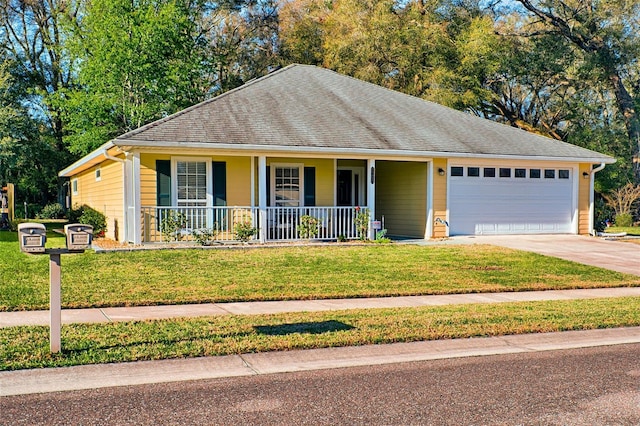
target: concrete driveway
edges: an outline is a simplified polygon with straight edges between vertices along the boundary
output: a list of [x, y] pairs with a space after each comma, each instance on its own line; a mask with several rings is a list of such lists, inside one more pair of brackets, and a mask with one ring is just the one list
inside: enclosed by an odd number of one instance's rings
[[533, 252], [576, 262], [640, 276], [640, 244], [629, 242], [609, 240], [594, 237], [571, 235], [518, 235], [516, 236], [489, 236], [455, 237], [453, 239], [462, 238], [467, 239], [471, 242], [479, 244], [488, 244]]

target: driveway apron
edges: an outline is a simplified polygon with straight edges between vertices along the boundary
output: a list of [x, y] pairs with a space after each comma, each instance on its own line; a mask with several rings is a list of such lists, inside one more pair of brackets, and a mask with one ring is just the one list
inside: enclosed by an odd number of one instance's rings
[[640, 244], [627, 241], [620, 241], [591, 237], [572, 235], [518, 235], [516, 236], [485, 236], [465, 237], [478, 244], [488, 244], [532, 252], [616, 271], [640, 276]]

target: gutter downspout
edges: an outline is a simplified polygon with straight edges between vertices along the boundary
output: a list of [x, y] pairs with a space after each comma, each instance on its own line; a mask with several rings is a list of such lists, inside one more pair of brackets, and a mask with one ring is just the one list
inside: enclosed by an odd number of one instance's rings
[[590, 171], [590, 183], [589, 192], [590, 196], [589, 211], [589, 233], [592, 235], [596, 235], [595, 226], [595, 218], [594, 213], [595, 215], [594, 198], [595, 197], [594, 190], [594, 186], [595, 174], [600, 171], [604, 169], [606, 165], [605, 163], [601, 163], [598, 167], [594, 168]]
[[[124, 232], [124, 239], [126, 240], [129, 234], [128, 223], [128, 212], [127, 199], [128, 201], [127, 192], [127, 187], [128, 189], [127, 180], [126, 165], [126, 161], [127, 160], [112, 156], [108, 152], [108, 148], [105, 148], [102, 153], [105, 159], [120, 163], [122, 165], [123, 187], [123, 210]], [[120, 238], [117, 239], [120, 240]]]

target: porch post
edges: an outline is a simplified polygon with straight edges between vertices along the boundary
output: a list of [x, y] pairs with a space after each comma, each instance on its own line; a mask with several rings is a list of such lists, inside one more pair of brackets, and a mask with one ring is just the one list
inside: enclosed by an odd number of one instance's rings
[[[376, 180], [375, 171], [375, 159], [367, 159], [367, 201], [370, 217], [370, 221], [376, 220], [375, 211], [375, 178]], [[371, 240], [375, 239], [375, 232], [372, 228], [371, 223], [369, 223], [369, 239]]]
[[130, 182], [132, 204], [129, 213], [133, 215], [133, 220], [130, 222], [133, 223], [133, 235], [132, 242], [137, 245], [141, 244], [141, 199], [140, 176], [140, 152], [134, 152], [131, 159], [132, 163], [132, 170]]
[[258, 185], [259, 201], [258, 205], [259, 209], [259, 241], [262, 243], [266, 242], [268, 225], [267, 220], [267, 185], [270, 185], [267, 181], [266, 156], [259, 156], [258, 161]]
[[424, 238], [429, 239], [433, 237], [433, 225], [434, 221], [433, 206], [433, 200], [434, 182], [433, 184], [434, 171], [433, 160], [427, 162], [427, 202], [426, 209], [427, 215], [426, 222], [426, 226]]

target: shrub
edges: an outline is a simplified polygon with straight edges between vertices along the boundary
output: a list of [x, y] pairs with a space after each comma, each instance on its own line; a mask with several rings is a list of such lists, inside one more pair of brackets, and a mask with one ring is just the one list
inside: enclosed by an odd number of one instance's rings
[[368, 238], [369, 220], [370, 219], [368, 210], [362, 209], [359, 207], [355, 207], [355, 212], [356, 212], [354, 221], [357, 232], [360, 240], [365, 240]]
[[165, 241], [178, 241], [182, 240], [182, 234], [180, 230], [186, 227], [187, 221], [186, 216], [182, 213], [177, 212], [173, 211], [168, 211], [164, 217], [161, 221], [160, 226], [160, 230], [163, 236]]
[[37, 218], [42, 219], [60, 219], [64, 217], [65, 213], [64, 209], [60, 203], [52, 203], [47, 205], [38, 213]]
[[258, 230], [254, 227], [252, 225], [250, 221], [240, 222], [236, 223], [234, 227], [234, 231], [236, 239], [242, 242], [248, 242], [252, 237], [256, 235]]
[[297, 230], [299, 234], [300, 238], [313, 238], [317, 236], [318, 232], [318, 228], [319, 220], [312, 216], [308, 215], [304, 215], [300, 217], [300, 225], [297, 226]]
[[205, 246], [210, 246], [215, 240], [218, 233], [218, 230], [214, 228], [211, 229], [193, 230], [192, 235], [193, 240], [199, 244]]
[[621, 213], [623, 214], [618, 214], [615, 219], [615, 222], [616, 226], [621, 227], [628, 227], [632, 226], [633, 222], [633, 218], [631, 213]]
[[88, 206], [84, 205], [82, 208], [82, 213], [78, 219], [78, 223], [90, 225], [93, 227], [93, 235], [96, 237], [103, 237], [107, 229], [106, 216], [102, 213]]

